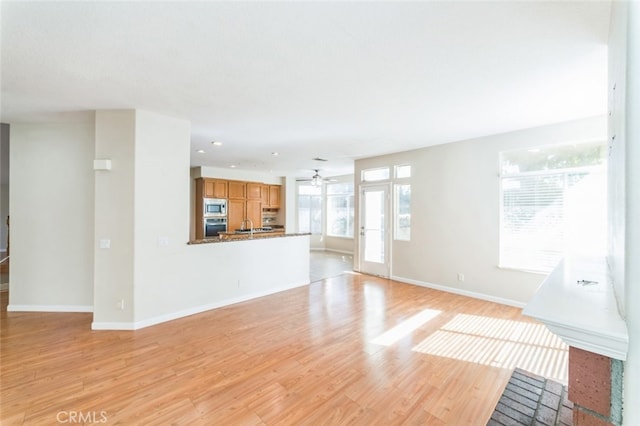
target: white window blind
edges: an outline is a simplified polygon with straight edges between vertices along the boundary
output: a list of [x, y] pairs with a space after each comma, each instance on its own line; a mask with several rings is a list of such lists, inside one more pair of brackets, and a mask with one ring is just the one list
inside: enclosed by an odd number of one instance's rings
[[354, 204], [353, 183], [336, 183], [326, 185], [327, 199], [327, 206], [326, 210], [327, 218], [327, 225], [326, 232], [328, 236], [349, 237], [353, 237], [354, 211]]
[[[586, 155], [575, 161], [546, 162], [537, 164], [531, 160], [527, 160], [529, 170], [539, 167], [544, 170], [520, 172], [523, 167], [503, 165], [503, 174], [501, 180], [501, 207], [500, 266], [524, 270], [547, 272], [554, 268], [560, 259], [567, 254], [603, 255], [606, 245], [606, 174], [598, 156], [585, 160]], [[572, 167], [551, 168], [550, 164], [563, 166], [569, 163]], [[555, 154], [547, 154], [553, 160]]]
[[313, 186], [309, 184], [310, 185], [298, 185], [298, 232], [303, 233], [322, 234], [322, 187]]

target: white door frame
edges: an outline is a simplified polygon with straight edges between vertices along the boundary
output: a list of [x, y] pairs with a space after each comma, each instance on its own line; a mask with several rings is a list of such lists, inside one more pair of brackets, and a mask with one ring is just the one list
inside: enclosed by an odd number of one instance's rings
[[[368, 183], [360, 185], [358, 193], [359, 199], [359, 230], [358, 228], [359, 271], [366, 274], [380, 276], [386, 278], [390, 278], [391, 274], [391, 214], [392, 210], [391, 199], [391, 183]], [[367, 261], [365, 255], [366, 249], [365, 244], [366, 244], [365, 213], [366, 205], [364, 193], [369, 190], [384, 191], [383, 210], [384, 220], [382, 223], [382, 230], [383, 234], [382, 243], [384, 244], [383, 251], [383, 263]]]

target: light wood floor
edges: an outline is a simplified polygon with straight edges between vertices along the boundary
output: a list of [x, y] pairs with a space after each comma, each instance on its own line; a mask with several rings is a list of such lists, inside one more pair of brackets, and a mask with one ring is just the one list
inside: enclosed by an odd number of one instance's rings
[[204, 425], [256, 424], [260, 425], [373, 424], [485, 425], [515, 365], [548, 377], [566, 381], [566, 348], [540, 325], [521, 316], [518, 309], [363, 275], [346, 274], [303, 287], [133, 332], [90, 331], [91, 313], [6, 313], [6, 293], [2, 293], [1, 336], [1, 425], [47, 425], [81, 418], [90, 423], [137, 425], [167, 424]]

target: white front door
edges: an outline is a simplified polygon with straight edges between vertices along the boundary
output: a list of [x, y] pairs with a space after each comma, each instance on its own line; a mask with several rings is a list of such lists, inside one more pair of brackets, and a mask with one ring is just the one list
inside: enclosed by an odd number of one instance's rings
[[389, 208], [389, 186], [383, 184], [361, 186], [359, 205], [360, 205], [360, 228], [359, 232], [360, 262], [360, 272], [385, 277], [390, 277], [389, 257], [389, 225], [390, 221]]

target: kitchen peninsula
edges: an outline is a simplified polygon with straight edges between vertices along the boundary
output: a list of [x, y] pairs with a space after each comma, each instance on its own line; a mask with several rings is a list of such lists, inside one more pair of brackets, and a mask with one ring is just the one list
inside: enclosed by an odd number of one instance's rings
[[114, 329], [133, 330], [194, 314], [309, 284], [309, 234], [282, 234], [264, 238], [246, 238], [238, 240], [222, 240], [218, 238], [194, 240], [175, 248], [170, 254], [172, 262], [166, 262], [161, 269], [157, 263], [149, 263], [148, 273], [153, 275], [153, 287], [149, 287], [148, 297], [140, 298], [140, 316], [131, 321], [94, 321], [92, 329]]
[[235, 232], [229, 232], [221, 233], [219, 237], [199, 239], [189, 241], [188, 244], [205, 244], [238, 241], [242, 241], [258, 239], [262, 240], [265, 239], [311, 235], [308, 233], [285, 233], [284, 230], [274, 230], [272, 231], [257, 231], [252, 235], [247, 232], [243, 232], [239, 233]]

